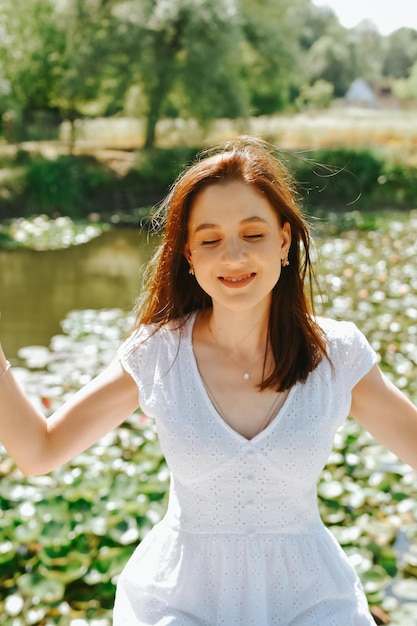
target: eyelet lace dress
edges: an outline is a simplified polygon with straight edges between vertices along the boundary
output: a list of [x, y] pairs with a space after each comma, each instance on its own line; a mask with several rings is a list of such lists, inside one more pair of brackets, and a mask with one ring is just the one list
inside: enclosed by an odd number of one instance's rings
[[192, 313], [182, 326], [142, 327], [120, 347], [119, 355], [122, 365], [137, 382], [141, 409], [156, 422], [160, 443], [171, 472], [169, 504], [166, 515], [143, 540], [126, 565], [118, 581], [113, 618], [115, 626], [359, 626], [374, 625], [359, 579], [339, 545], [320, 520], [316, 491], [317, 480], [330, 454], [335, 433], [349, 412], [352, 388], [369, 370], [376, 361], [376, 356], [363, 335], [353, 324], [325, 319], [318, 320], [327, 334], [328, 354], [303, 384], [299, 383], [292, 388], [278, 414], [265, 430], [249, 441], [228, 426], [215, 409], [208, 396], [198, 370], [192, 347], [192, 331], [196, 315]]

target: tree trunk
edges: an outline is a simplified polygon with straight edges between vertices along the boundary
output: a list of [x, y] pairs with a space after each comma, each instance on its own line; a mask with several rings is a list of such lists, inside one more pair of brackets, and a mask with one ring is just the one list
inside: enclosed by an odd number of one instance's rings
[[146, 149], [150, 149], [154, 147], [156, 138], [156, 125], [158, 120], [154, 113], [150, 112], [147, 117], [146, 125], [146, 129], [145, 142], [144, 146]]
[[149, 100], [149, 104], [146, 125], [145, 148], [149, 149], [155, 147], [156, 135], [156, 126], [161, 114], [162, 107], [165, 100], [170, 89], [174, 74], [174, 65], [175, 51], [170, 49], [163, 51], [161, 45], [161, 59], [154, 78], [154, 86], [150, 89]]

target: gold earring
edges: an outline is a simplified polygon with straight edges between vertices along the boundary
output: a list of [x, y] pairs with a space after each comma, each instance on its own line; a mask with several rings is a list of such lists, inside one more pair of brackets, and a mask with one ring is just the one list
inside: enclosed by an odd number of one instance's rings
[[193, 267], [191, 263], [190, 265], [190, 269], [189, 267], [188, 273], [193, 276], [195, 275], [195, 272]]
[[286, 267], [290, 265], [288, 258], [289, 251], [287, 250], [286, 249], [285, 256], [281, 259], [281, 263], [282, 267]]

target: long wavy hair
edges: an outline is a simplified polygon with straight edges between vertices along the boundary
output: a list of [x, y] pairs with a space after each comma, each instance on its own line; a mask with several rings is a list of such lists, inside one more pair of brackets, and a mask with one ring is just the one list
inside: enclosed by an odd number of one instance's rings
[[326, 343], [324, 335], [314, 316], [313, 285], [315, 278], [310, 257], [310, 233], [298, 204], [298, 196], [291, 175], [276, 155], [274, 147], [259, 139], [247, 137], [240, 138], [200, 154], [194, 163], [179, 176], [161, 206], [157, 215], [163, 220], [164, 229], [161, 243], [146, 270], [143, 290], [136, 308], [135, 329], [142, 324], [164, 325], [172, 320], [185, 320], [188, 314], [197, 310], [211, 308], [212, 304], [211, 298], [188, 272], [189, 266], [184, 254], [187, 237], [189, 217], [196, 195], [208, 186], [229, 182], [241, 182], [257, 189], [267, 198], [281, 224], [289, 222], [292, 238], [288, 259], [290, 264], [284, 268], [278, 281], [273, 290], [269, 321], [269, 339], [275, 362], [274, 371], [259, 385], [260, 390], [270, 388], [280, 391], [288, 389], [298, 382], [303, 382], [326, 354]]

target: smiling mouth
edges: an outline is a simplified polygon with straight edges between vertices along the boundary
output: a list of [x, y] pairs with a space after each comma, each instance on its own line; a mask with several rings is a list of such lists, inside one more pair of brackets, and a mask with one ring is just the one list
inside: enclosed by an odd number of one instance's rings
[[247, 285], [252, 280], [256, 273], [250, 273], [245, 275], [237, 276], [222, 276], [218, 279], [224, 284], [230, 287], [241, 287]]

